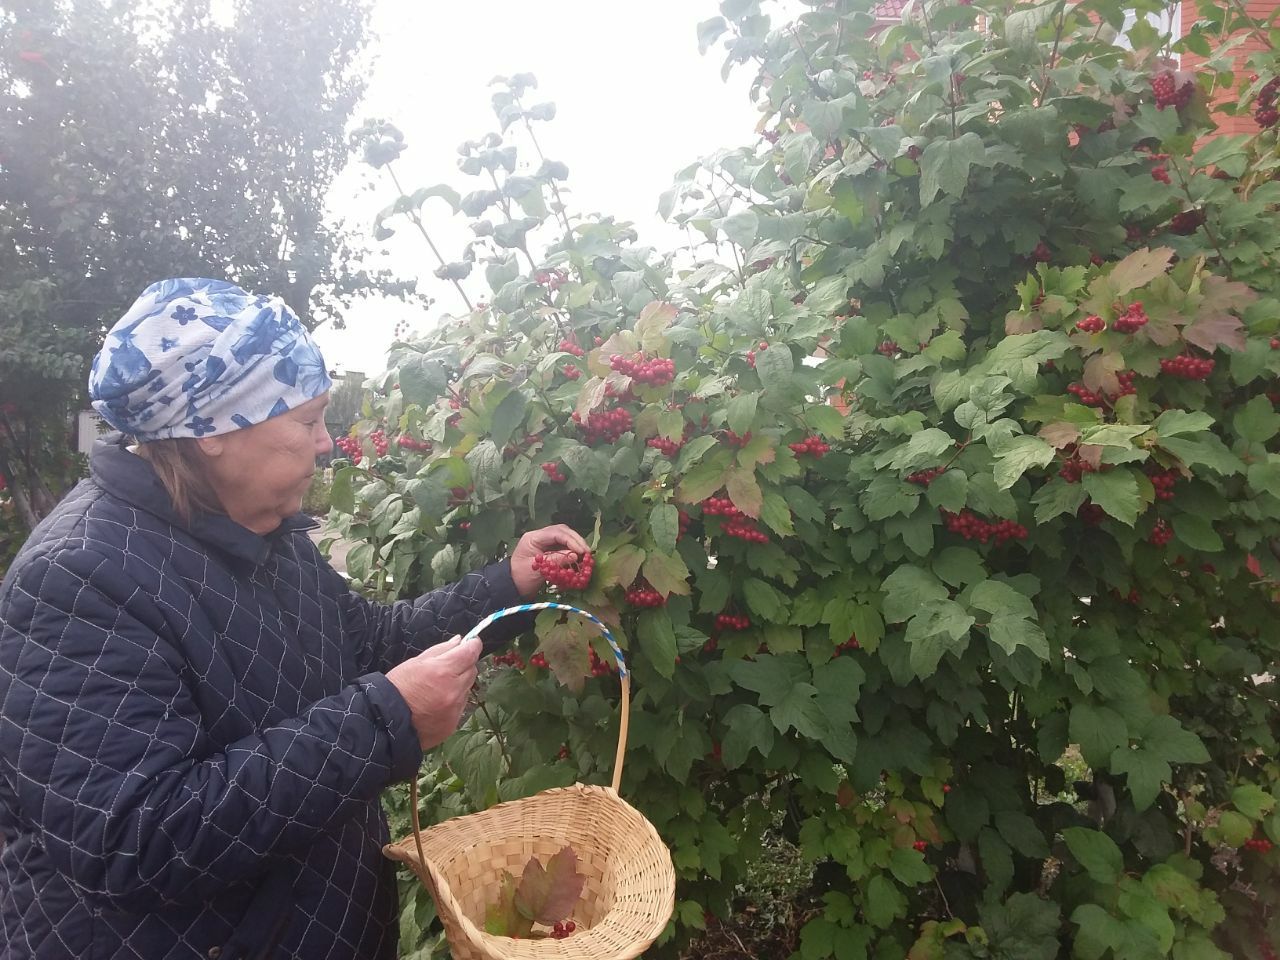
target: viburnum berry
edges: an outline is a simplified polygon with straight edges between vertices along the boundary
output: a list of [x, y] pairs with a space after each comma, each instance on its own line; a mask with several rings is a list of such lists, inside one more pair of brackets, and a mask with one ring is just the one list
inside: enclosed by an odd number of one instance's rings
[[1097, 525], [1103, 522], [1106, 516], [1105, 512], [1102, 507], [1090, 501], [1086, 501], [1077, 509], [1077, 517], [1087, 524], [1092, 525]]
[[1173, 470], [1149, 472], [1149, 478], [1155, 490], [1155, 495], [1157, 499], [1165, 501], [1172, 500], [1174, 496], [1173, 488], [1179, 477], [1178, 471]]
[[1193, 82], [1188, 79], [1181, 80], [1171, 71], [1165, 71], [1154, 77], [1152, 81], [1152, 90], [1157, 108], [1163, 110], [1170, 106], [1180, 110], [1190, 102], [1193, 92]]
[[993, 542], [998, 545], [1012, 539], [1025, 540], [1029, 532], [1024, 526], [1012, 520], [987, 521], [966, 509], [957, 514], [945, 510], [940, 511], [948, 530], [953, 533], [957, 533], [967, 540], [983, 543]]
[[337, 439], [334, 444], [347, 455], [354, 465], [359, 465], [363, 459], [363, 455], [360, 443], [357, 439], [348, 435]]
[[1173, 358], [1159, 360], [1161, 371], [1177, 378], [1198, 381], [1206, 380], [1212, 373], [1215, 367], [1215, 361], [1211, 358], [1201, 358], [1186, 354], [1182, 354]]
[[1093, 407], [1101, 407], [1124, 396], [1136, 394], [1137, 389], [1134, 383], [1136, 375], [1133, 371], [1122, 371], [1116, 374], [1118, 385], [1118, 392], [1112, 395], [1091, 391], [1082, 384], [1072, 384], [1067, 387], [1067, 391], [1075, 396], [1082, 405]]
[[583, 357], [585, 354], [585, 350], [571, 339], [565, 338], [557, 346], [557, 350], [571, 354], [577, 357]]
[[924, 852], [927, 848], [927, 843], [922, 840], [918, 840], [913, 843], [913, 849], [918, 852]]
[[539, 669], [544, 669], [548, 668], [548, 663], [544, 654], [539, 652], [532, 655], [529, 662], [531, 667]]
[[769, 541], [769, 536], [759, 529], [752, 520], [743, 516], [739, 516], [727, 520], [722, 527], [724, 533], [728, 536], [754, 543], [764, 543]]
[[1270, 343], [1270, 349], [1275, 350], [1280, 349], [1280, 338], [1271, 338]]
[[1150, 174], [1153, 179], [1166, 184], [1171, 184], [1171, 179], [1166, 168], [1163, 164], [1159, 164], [1151, 168]]
[[562, 744], [557, 754], [557, 760], [565, 760], [570, 758], [570, 751], [567, 744]]
[[1094, 472], [1098, 469], [1091, 463], [1076, 456], [1064, 460], [1058, 475], [1068, 483], [1076, 483], [1080, 482], [1084, 474]]
[[725, 429], [723, 433], [725, 440], [729, 443], [739, 447], [745, 447], [750, 441], [753, 434], [749, 431], [741, 435], [730, 429]]
[[590, 665], [590, 672], [592, 676], [602, 676], [610, 674], [615, 668], [611, 659], [602, 659], [597, 653], [594, 647], [589, 647]]
[[1087, 333], [1097, 333], [1102, 331], [1106, 328], [1106, 324], [1102, 317], [1095, 315], [1091, 315], [1075, 323], [1076, 328], [1081, 331]]
[[876, 348], [879, 353], [887, 357], [893, 357], [900, 352], [900, 346], [891, 340], [885, 340]]
[[617, 354], [610, 356], [610, 365], [613, 370], [644, 384], [659, 386], [671, 383], [675, 375], [675, 365], [672, 360], [660, 358], [645, 359], [642, 353], [631, 359]]
[[835, 649], [837, 653], [851, 649], [860, 649], [860, 645], [856, 635], [851, 635], [847, 640], [837, 645]]
[[551, 483], [562, 483], [566, 482], [567, 478], [560, 470], [558, 464], [554, 463], [545, 463], [540, 466]]
[[1274, 126], [1280, 119], [1280, 112], [1275, 107], [1277, 94], [1280, 89], [1280, 78], [1273, 77], [1265, 84], [1256, 97], [1254, 118], [1258, 125], [1264, 128]]
[[733, 519], [744, 515], [728, 497], [710, 497], [701, 502], [702, 511], [705, 515], [718, 516]]
[[1170, 230], [1174, 233], [1180, 235], [1192, 235], [1206, 222], [1206, 212], [1200, 208], [1176, 213], [1170, 220]]
[[1131, 335], [1150, 321], [1141, 302], [1134, 302], [1126, 307], [1124, 311], [1112, 324], [1112, 329], [1119, 333]]
[[590, 581], [594, 568], [594, 560], [591, 552], [587, 551], [580, 557], [568, 558], [564, 554], [550, 553], [540, 554], [533, 559], [533, 567], [548, 583], [563, 590], [581, 590], [586, 588]]
[[495, 665], [502, 666], [510, 666], [520, 670], [525, 669], [525, 662], [518, 652], [513, 650], [507, 653], [492, 656], [492, 661]]
[[553, 927], [551, 936], [556, 939], [562, 939], [566, 938], [573, 933], [576, 929], [575, 921], [570, 920], [562, 922], [556, 922]]
[[1169, 543], [1173, 537], [1173, 530], [1163, 518], [1156, 520], [1152, 531], [1148, 539], [1151, 544], [1155, 546], [1163, 546]]
[[1250, 850], [1265, 854], [1269, 852], [1274, 846], [1270, 840], [1266, 838], [1254, 838], [1245, 842], [1244, 848]]
[[647, 446], [657, 449], [670, 459], [676, 455], [689, 439], [690, 433], [690, 425], [686, 425], [684, 433], [679, 440], [671, 440], [661, 436], [649, 438], [646, 442]]
[[946, 471], [945, 467], [940, 466], [911, 473], [906, 478], [907, 482], [926, 487], [936, 478]]
[[580, 378], [582, 371], [577, 366], [570, 364], [565, 364], [560, 369], [564, 376], [571, 381], [575, 381]]
[[819, 459], [832, 449], [829, 445], [816, 436], [810, 436], [804, 440], [788, 444], [789, 448], [798, 455], [807, 454]]
[[629, 588], [625, 592], [624, 598], [627, 603], [633, 607], [648, 608], [656, 607], [665, 605], [667, 599], [644, 580], [638, 580]]
[[677, 538], [678, 539], [686, 534], [692, 523], [691, 517], [684, 510], [678, 510], [678, 520], [679, 526]]
[[715, 624], [718, 629], [740, 631], [745, 630], [750, 628], [751, 622], [748, 616], [740, 614], [721, 613], [716, 616]]
[[430, 452], [432, 448], [431, 442], [425, 441], [421, 441], [407, 435], [402, 434], [397, 438], [396, 443], [400, 448], [418, 452]]
[[1052, 252], [1045, 242], [1041, 241], [1036, 246], [1031, 255], [1032, 259], [1039, 262], [1048, 262], [1052, 257]]
[[609, 443], [615, 442], [624, 434], [632, 429], [633, 423], [631, 412], [621, 406], [606, 410], [593, 410], [584, 422], [576, 410], [572, 415], [573, 422], [577, 423], [583, 434], [584, 440], [591, 446], [598, 442]]

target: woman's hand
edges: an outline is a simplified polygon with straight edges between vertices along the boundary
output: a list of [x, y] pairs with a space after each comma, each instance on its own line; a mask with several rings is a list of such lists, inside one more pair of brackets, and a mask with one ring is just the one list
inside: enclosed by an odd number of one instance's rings
[[575, 531], [566, 525], [558, 524], [528, 532], [521, 538], [511, 556], [511, 572], [516, 588], [523, 598], [530, 598], [536, 594], [544, 582], [543, 576], [534, 569], [533, 560], [544, 553], [561, 554], [566, 562], [579, 558], [589, 551], [588, 543]]

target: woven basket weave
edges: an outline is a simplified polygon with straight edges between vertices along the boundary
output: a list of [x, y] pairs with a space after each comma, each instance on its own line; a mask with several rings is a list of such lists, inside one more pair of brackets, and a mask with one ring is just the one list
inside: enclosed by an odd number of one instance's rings
[[[666, 927], [674, 908], [675, 876], [670, 854], [651, 823], [618, 796], [629, 718], [630, 680], [622, 655], [606, 626], [589, 613], [564, 604], [542, 603], [509, 608], [487, 617], [470, 632], [475, 635], [501, 616], [536, 609], [560, 609], [583, 615], [601, 631], [617, 656], [622, 687], [620, 734], [611, 787], [581, 785], [551, 790], [418, 830], [416, 780], [410, 785], [414, 834], [384, 848], [387, 857], [407, 864], [431, 891], [455, 960], [530, 960], [546, 958], [581, 960], [625, 960], [639, 956]], [[516, 939], [488, 934], [483, 928], [486, 910], [497, 898], [504, 870], [518, 876], [532, 856], [544, 862], [569, 844], [579, 857], [579, 870], [587, 880], [572, 917], [578, 929], [568, 938]]]

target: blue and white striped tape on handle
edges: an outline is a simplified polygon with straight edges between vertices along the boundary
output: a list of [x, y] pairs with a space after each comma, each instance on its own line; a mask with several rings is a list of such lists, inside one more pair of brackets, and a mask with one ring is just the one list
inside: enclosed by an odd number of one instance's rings
[[593, 614], [581, 608], [558, 602], [538, 602], [508, 607], [494, 612], [487, 616], [468, 632], [464, 639], [469, 639], [478, 635], [491, 624], [502, 618], [517, 614], [548, 609], [564, 611], [577, 614], [588, 620], [597, 627], [612, 650], [618, 665], [619, 677], [625, 679], [628, 673], [624, 656], [608, 626]]

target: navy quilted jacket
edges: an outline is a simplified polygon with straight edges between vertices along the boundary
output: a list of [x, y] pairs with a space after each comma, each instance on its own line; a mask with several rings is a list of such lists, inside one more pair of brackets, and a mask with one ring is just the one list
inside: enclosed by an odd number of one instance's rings
[[115, 439], [94, 448], [91, 473], [34, 532], [0, 587], [0, 916], [5, 958], [334, 958], [394, 957], [397, 926], [394, 873], [380, 852], [388, 832], [377, 798], [389, 783], [412, 776], [421, 759], [406, 704], [381, 671], [518, 599], [508, 564], [497, 564], [414, 601], [380, 606], [353, 594], [310, 542], [302, 516], [261, 538], [222, 516], [204, 515], [185, 528], [177, 522], [154, 472]]

